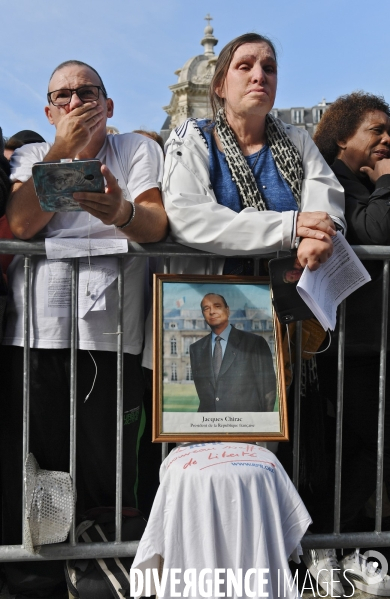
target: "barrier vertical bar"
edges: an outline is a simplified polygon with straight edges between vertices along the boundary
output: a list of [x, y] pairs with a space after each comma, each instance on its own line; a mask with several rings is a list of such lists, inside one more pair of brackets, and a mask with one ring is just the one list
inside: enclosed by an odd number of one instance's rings
[[260, 259], [258, 258], [254, 258], [254, 276], [259, 276], [260, 263]]
[[216, 258], [217, 260], [218, 256], [212, 256], [207, 259], [206, 268], [206, 275], [215, 275], [217, 274], [216, 265]]
[[121, 541], [122, 515], [122, 482], [123, 460], [123, 314], [124, 292], [124, 259], [121, 255], [118, 259], [118, 303], [117, 326], [117, 430], [116, 453], [116, 481], [115, 538], [116, 543]]
[[170, 272], [170, 257], [164, 257], [163, 260], [163, 270], [164, 274], [169, 274]]
[[22, 542], [25, 546], [25, 505], [26, 501], [24, 480], [26, 476], [26, 459], [29, 452], [29, 431], [30, 409], [30, 306], [31, 274], [31, 256], [27, 254], [24, 258], [24, 282], [23, 327], [24, 344], [23, 361], [23, 463], [22, 474], [23, 478], [22, 483], [22, 512], [23, 534]]
[[[162, 443], [161, 446], [161, 457], [162, 461], [167, 457], [168, 453], [168, 443]], [[164, 258], [164, 274], [169, 274], [170, 272], [170, 258], [168, 257], [169, 258]]]
[[[71, 284], [71, 332], [70, 391], [70, 460], [69, 469], [72, 482], [75, 504], [76, 502], [76, 435], [77, 405], [77, 359], [78, 337], [78, 305], [79, 261], [75, 257], [72, 261]], [[69, 540], [71, 545], [76, 545], [76, 538], [75, 529], [76, 527], [75, 518], [73, 518], [69, 535]], [[74, 515], [76, 512], [76, 506], [74, 506]]]
[[381, 531], [382, 509], [383, 477], [384, 449], [384, 428], [385, 406], [386, 380], [387, 337], [388, 315], [389, 283], [389, 260], [385, 260], [383, 266], [382, 310], [382, 319], [381, 321], [382, 327], [380, 357], [379, 389], [378, 431], [377, 452], [376, 492], [375, 529], [376, 533]]
[[334, 532], [339, 535], [340, 531], [341, 490], [342, 464], [342, 434], [343, 412], [344, 367], [345, 330], [346, 312], [346, 303], [344, 300], [339, 308], [339, 325], [338, 348], [337, 397], [336, 420], [336, 437], [335, 460], [335, 483], [334, 506]]
[[294, 429], [293, 452], [293, 483], [298, 491], [299, 485], [299, 473], [300, 451], [300, 423], [301, 393], [301, 381], [302, 359], [302, 322], [300, 321], [296, 323], [296, 346], [294, 371], [295, 375], [294, 386]]
[[162, 462], [168, 455], [168, 443], [162, 443], [161, 446], [162, 444], [161, 451], [162, 449], [161, 456]]

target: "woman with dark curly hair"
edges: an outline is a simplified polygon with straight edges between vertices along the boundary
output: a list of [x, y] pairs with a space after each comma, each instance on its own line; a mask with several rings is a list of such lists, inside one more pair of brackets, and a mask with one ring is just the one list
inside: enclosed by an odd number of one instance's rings
[[[369, 244], [390, 245], [390, 106], [380, 97], [359, 91], [338, 98], [326, 111], [315, 133], [314, 140], [344, 189], [346, 202], [347, 238], [351, 244]], [[378, 429], [379, 357], [381, 335], [382, 277], [382, 262], [367, 261], [365, 265], [373, 280], [347, 299], [344, 377], [343, 459], [342, 470], [341, 529], [362, 530], [365, 503], [375, 491]], [[321, 392], [335, 405], [337, 395], [337, 378], [328, 374], [337, 370], [337, 343], [332, 343], [330, 351], [316, 357]], [[367, 575], [365, 562], [358, 550], [340, 561], [342, 571], [353, 570], [355, 587], [367, 591]], [[384, 483], [390, 484], [390, 352], [388, 351], [384, 446]], [[315, 508], [312, 512], [316, 532], [331, 532], [333, 516], [331, 506], [333, 498], [329, 496], [318, 502], [318, 519]], [[370, 586], [368, 592], [379, 595], [390, 595], [390, 578], [386, 575], [383, 580]], [[304, 554], [305, 563], [311, 562], [311, 549]]]
[[390, 206], [383, 200], [390, 199], [390, 108], [383, 98], [363, 92], [355, 92], [337, 99], [325, 113], [318, 126], [314, 138], [315, 143], [343, 186], [346, 198], [346, 216], [348, 227], [347, 237], [350, 243], [390, 245]]

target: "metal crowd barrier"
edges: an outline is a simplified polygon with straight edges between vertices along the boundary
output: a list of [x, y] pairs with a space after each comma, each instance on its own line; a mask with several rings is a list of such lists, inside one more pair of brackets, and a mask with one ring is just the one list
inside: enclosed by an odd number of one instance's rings
[[[339, 308], [338, 370], [334, 510], [334, 533], [306, 535], [302, 541], [303, 548], [342, 548], [390, 546], [390, 532], [381, 532], [385, 394], [389, 281], [390, 248], [383, 246], [353, 246], [354, 251], [362, 260], [383, 260], [382, 319], [382, 332], [380, 356], [379, 406], [378, 421], [378, 442], [375, 531], [371, 532], [340, 533], [341, 470], [342, 448], [343, 387], [345, 330], [345, 302]], [[123, 313], [124, 267], [123, 254], [119, 256], [117, 341], [117, 426], [116, 477], [116, 533], [114, 542], [102, 543], [76, 543], [75, 522], [71, 526], [68, 542], [64, 543], [42, 546], [39, 553], [33, 555], [24, 548], [24, 538], [22, 545], [0, 546], [0, 561], [34, 561], [135, 556], [139, 541], [125, 542], [121, 540], [122, 488], [122, 462], [123, 440], [122, 434], [123, 406]], [[0, 240], [0, 254], [24, 254], [24, 357], [23, 380], [23, 450], [24, 462], [29, 452], [30, 314], [31, 267], [32, 257], [36, 255], [45, 255], [45, 245], [43, 241]], [[78, 288], [78, 259], [72, 259], [71, 298], [72, 323], [71, 334], [70, 415], [70, 458], [69, 471], [75, 486], [76, 474], [76, 402], [77, 368], [76, 354], [78, 329], [77, 322]], [[184, 256], [191, 257], [201, 256], [209, 258], [209, 271], [213, 272], [212, 262], [217, 256], [173, 243], [138, 244], [129, 242], [128, 255], [135, 257], [164, 257], [164, 273], [170, 273], [170, 257]], [[294, 401], [293, 483], [298, 488], [300, 448], [300, 401]], [[302, 327], [298, 322], [296, 338], [296, 373], [301, 371], [301, 355]], [[259, 262], [262, 257], [271, 258], [272, 254], [253, 256], [255, 263], [255, 274], [259, 273]], [[295, 379], [295, 397], [299, 399], [301, 381], [298, 375]], [[168, 443], [162, 443], [162, 460], [168, 455]]]

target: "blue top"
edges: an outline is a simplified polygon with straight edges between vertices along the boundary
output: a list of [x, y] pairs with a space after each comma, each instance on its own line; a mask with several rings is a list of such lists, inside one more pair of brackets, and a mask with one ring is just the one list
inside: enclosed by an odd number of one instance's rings
[[[296, 201], [288, 185], [279, 172], [275, 163], [269, 146], [265, 145], [259, 152], [245, 157], [250, 168], [254, 166], [253, 175], [264, 199], [267, 209], [280, 212], [298, 209]], [[214, 125], [209, 120], [201, 120], [197, 123], [207, 141], [209, 149], [209, 159], [210, 181], [213, 187], [217, 202], [233, 210], [238, 213], [244, 208], [242, 204], [236, 184], [232, 179], [226, 159], [225, 154], [218, 149], [216, 142], [212, 133]]]
[[[222, 356], [223, 358], [225, 352], [232, 325], [228, 324], [228, 325], [224, 330], [219, 336], [221, 338], [220, 342], [222, 350]], [[216, 341], [216, 337], [218, 336], [216, 333], [212, 332], [212, 355], [214, 355], [214, 350]]]

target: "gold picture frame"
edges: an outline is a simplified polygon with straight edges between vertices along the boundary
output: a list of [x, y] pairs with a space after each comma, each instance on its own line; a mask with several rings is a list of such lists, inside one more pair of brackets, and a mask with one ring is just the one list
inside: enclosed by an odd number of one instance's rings
[[[244, 441], [288, 441], [287, 401], [283, 362], [281, 326], [273, 311], [269, 278], [219, 275], [180, 275], [154, 274], [154, 363], [153, 386], [153, 442]], [[221, 347], [214, 356], [215, 344]]]

